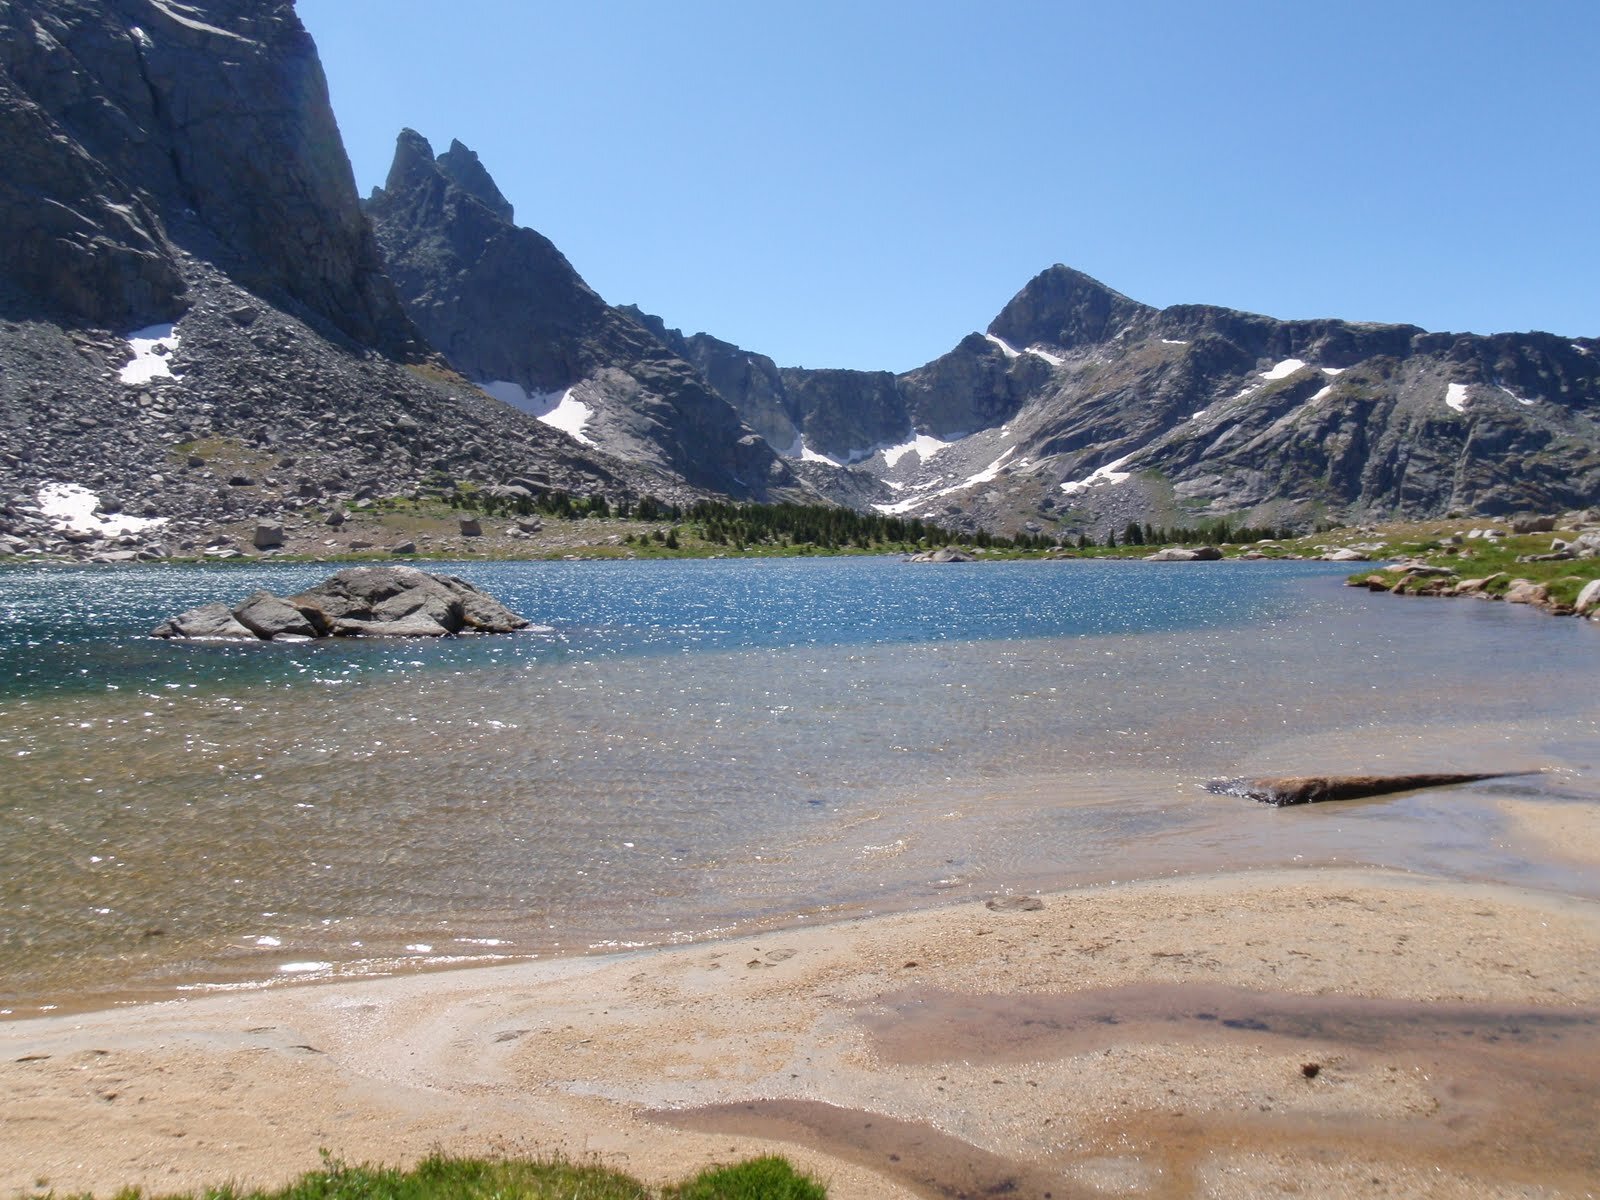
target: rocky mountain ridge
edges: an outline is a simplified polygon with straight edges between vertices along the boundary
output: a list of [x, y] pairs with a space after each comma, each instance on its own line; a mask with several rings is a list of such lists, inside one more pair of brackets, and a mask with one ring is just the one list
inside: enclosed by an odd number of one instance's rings
[[474, 153], [456, 141], [438, 157], [422, 135], [404, 129], [384, 188], [376, 189], [365, 205], [400, 296], [426, 338], [461, 372], [501, 399], [620, 457], [677, 475], [692, 485], [744, 500], [815, 499], [773, 450], [704, 379], [628, 311], [612, 307], [593, 291], [548, 238], [514, 223], [513, 212]]
[[228, 520], [466, 481], [490, 484], [515, 479], [576, 492], [691, 499], [705, 493], [673, 475], [587, 447], [473, 388], [435, 355], [403, 310], [360, 205], [313, 46], [288, 0], [4, 0], [0, 7], [0, 225], [8, 248], [0, 278], [0, 551], [189, 551]]
[[1562, 511], [1591, 504], [1600, 488], [1600, 341], [1532, 333], [1488, 335], [1430, 333], [1417, 327], [1324, 320], [1285, 321], [1202, 304], [1156, 308], [1136, 302], [1079, 272], [1057, 264], [1027, 284], [988, 326], [933, 362], [903, 374], [788, 369], [702, 333], [687, 338], [656, 320], [657, 333], [703, 372], [755, 427], [791, 456], [823, 464], [839, 483], [882, 510], [934, 518], [957, 527], [1102, 534], [1134, 519], [1169, 526], [1224, 519], [1240, 524], [1308, 525], [1318, 520], [1409, 518], [1468, 512]]
[[1288, 321], [1201, 305], [1148, 307], [1062, 265], [1039, 274], [987, 326], [908, 373], [789, 368], [702, 332], [687, 337], [640, 310], [607, 304], [545, 237], [514, 223], [514, 211], [474, 153], [457, 143], [438, 156], [419, 134], [402, 133], [389, 178], [362, 210], [313, 46], [288, 0], [0, 0], [0, 224], [9, 250], [0, 273], [0, 551], [189, 551], [227, 521], [475, 482], [660, 499], [830, 500], [972, 530], [1101, 536], [1133, 519], [1170, 527], [1213, 521], [1270, 525], [1586, 507], [1600, 488], [1600, 342], [1541, 334], [1459, 335], [1334, 320]]

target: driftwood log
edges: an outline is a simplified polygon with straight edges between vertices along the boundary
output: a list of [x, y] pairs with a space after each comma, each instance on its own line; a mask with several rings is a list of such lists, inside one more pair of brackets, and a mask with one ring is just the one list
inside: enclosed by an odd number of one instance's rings
[[1539, 773], [1527, 770], [1514, 772], [1304, 776], [1216, 779], [1203, 785], [1208, 792], [1251, 798], [1266, 804], [1279, 807], [1320, 802], [1355, 799], [1412, 790]]

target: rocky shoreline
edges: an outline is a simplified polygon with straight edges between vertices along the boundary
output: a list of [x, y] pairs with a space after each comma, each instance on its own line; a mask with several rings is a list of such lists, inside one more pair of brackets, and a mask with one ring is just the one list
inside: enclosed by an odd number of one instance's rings
[[1530, 607], [1553, 616], [1576, 616], [1600, 621], [1600, 524], [1587, 512], [1562, 519], [1540, 518], [1513, 523], [1510, 532], [1494, 527], [1449, 534], [1429, 552], [1405, 556], [1375, 572], [1351, 576], [1347, 585], [1400, 596], [1496, 600]]

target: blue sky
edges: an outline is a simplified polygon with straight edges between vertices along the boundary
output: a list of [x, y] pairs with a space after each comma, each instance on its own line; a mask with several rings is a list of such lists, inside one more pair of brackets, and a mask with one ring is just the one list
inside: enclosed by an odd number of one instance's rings
[[1600, 4], [1590, 0], [1375, 2], [1043, 3], [642, 0], [429, 0], [299, 0], [298, 12], [318, 42], [344, 138], [362, 192], [383, 181], [400, 127], [416, 127], [441, 151], [456, 137], [477, 151], [524, 223], [549, 236], [606, 300], [637, 303], [688, 332], [703, 329], [791, 365], [907, 370], [986, 323], [1032, 275], [1059, 260], [1147, 304], [1212, 303], [1285, 317], [1333, 316], [1483, 332], [1540, 328], [1571, 335], [1600, 334]]

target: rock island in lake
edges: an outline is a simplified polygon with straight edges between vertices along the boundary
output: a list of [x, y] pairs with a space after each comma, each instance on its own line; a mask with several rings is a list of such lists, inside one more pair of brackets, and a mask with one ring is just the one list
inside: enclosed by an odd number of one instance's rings
[[262, 640], [352, 636], [435, 637], [467, 633], [512, 632], [530, 623], [463, 579], [453, 576], [431, 574], [409, 566], [347, 568], [307, 591], [285, 598], [261, 590], [234, 607], [216, 601], [174, 616], [152, 631], [152, 637]]

